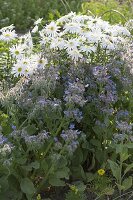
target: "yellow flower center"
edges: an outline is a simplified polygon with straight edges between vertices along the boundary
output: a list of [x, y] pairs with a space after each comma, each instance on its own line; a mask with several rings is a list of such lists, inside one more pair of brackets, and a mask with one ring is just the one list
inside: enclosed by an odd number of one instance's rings
[[43, 62], [42, 58], [41, 60], [40, 58], [39, 63], [42, 64]]
[[5, 37], [10, 37], [10, 36], [9, 32], [8, 34], [5, 34]]
[[50, 27], [50, 30], [53, 31], [55, 30], [54, 27]]
[[22, 70], [22, 68], [20, 66], [18, 69], [18, 72], [21, 72]]
[[19, 55], [20, 52], [17, 50], [15, 52], [16, 55]]

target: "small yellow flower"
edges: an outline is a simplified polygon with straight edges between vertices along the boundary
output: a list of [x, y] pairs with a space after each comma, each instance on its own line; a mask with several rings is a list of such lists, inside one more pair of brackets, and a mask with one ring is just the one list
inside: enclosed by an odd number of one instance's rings
[[105, 170], [103, 169], [99, 169], [98, 172], [99, 175], [102, 176], [105, 174]]
[[39, 193], [37, 196], [37, 200], [41, 200], [41, 195]]
[[69, 186], [72, 191], [74, 191], [75, 194], [79, 193], [78, 192], [78, 190], [76, 186], [75, 185], [71, 185]]

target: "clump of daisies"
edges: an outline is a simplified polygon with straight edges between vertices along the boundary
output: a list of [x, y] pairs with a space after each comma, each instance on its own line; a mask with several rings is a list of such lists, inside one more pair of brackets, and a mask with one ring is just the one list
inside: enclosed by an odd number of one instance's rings
[[[83, 15], [75, 15], [77, 14], [72, 12], [60, 18], [56, 21], [53, 21], [49, 24], [44, 25], [46, 26], [41, 25], [43, 19], [39, 18], [34, 24], [35, 26], [32, 31], [25, 35], [21, 37], [20, 36], [15, 44], [11, 45], [9, 51], [13, 59], [12, 66], [12, 73], [16, 76], [28, 76], [30, 75], [39, 68], [43, 68], [48, 65], [58, 65], [62, 59], [71, 62], [75, 64], [78, 62], [85, 63], [95, 63], [101, 55], [101, 62], [103, 59], [103, 57], [106, 57], [115, 52], [120, 50], [130, 37], [130, 33], [128, 29], [120, 25], [111, 25], [106, 21], [104, 21], [100, 18], [95, 18], [91, 16]], [[13, 25], [3, 28], [0, 31], [1, 33], [0, 40], [9, 43], [17, 38]], [[34, 40], [34, 36], [37, 36], [38, 40]]]

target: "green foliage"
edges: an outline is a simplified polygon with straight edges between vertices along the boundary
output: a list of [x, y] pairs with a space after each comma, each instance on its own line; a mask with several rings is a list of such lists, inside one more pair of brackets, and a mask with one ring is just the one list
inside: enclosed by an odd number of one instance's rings
[[91, 173], [86, 173], [87, 179], [88, 187], [90, 191], [95, 193], [97, 196], [97, 197], [101, 198], [99, 197], [105, 197], [106, 195], [110, 196], [114, 194], [114, 187], [113, 187], [111, 178], [106, 175], [107, 174], [102, 175], [98, 175], [98, 173], [93, 174]]
[[78, 11], [80, 7], [82, 1], [80, 0], [72, 0], [74, 1], [68, 0], [42, 0], [25, 0], [27, 1], [21, 0], [0, 0], [0, 28], [13, 24], [15, 25], [17, 31], [22, 33], [27, 31], [33, 24], [34, 21], [40, 17], [44, 17], [46, 23], [47, 22], [56, 19], [62, 15], [66, 14], [71, 11], [70, 10], [74, 11]]
[[82, 11], [84, 14], [86, 13], [94, 15], [100, 17], [102, 17], [102, 19], [106, 20], [113, 24], [117, 23], [121, 23], [123, 24], [131, 18], [133, 18], [133, 6], [132, 2], [127, 0], [120, 3], [119, 1], [115, 0], [91, 0], [90, 2], [86, 2], [82, 3]]
[[69, 191], [66, 196], [66, 199], [64, 200], [86, 200], [87, 199], [84, 193], [82, 192], [83, 193], [79, 193], [79, 192], [75, 194], [75, 192], [71, 191]]
[[122, 144], [115, 144], [114, 147], [116, 150], [116, 154], [118, 155], [118, 159], [116, 161], [108, 160], [109, 166], [110, 164], [110, 168], [112, 172], [112, 173], [116, 180], [116, 184], [119, 190], [119, 191], [121, 195], [121, 191], [125, 191], [132, 187], [132, 176], [126, 174], [129, 172], [129, 171], [133, 169], [133, 164], [131, 163], [125, 163], [125, 161], [127, 161], [131, 155], [130, 156], [128, 148], [127, 146], [129, 145], [124, 144], [120, 143]]
[[65, 200], [87, 200], [87, 197], [85, 193], [86, 186], [81, 182], [75, 182], [73, 186], [72, 184], [70, 187], [70, 191], [66, 194], [66, 196]]

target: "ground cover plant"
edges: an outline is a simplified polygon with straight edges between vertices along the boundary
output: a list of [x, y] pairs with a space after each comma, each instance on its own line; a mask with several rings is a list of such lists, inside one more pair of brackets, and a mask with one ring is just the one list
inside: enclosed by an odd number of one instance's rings
[[125, 26], [119, 25], [112, 25], [100, 18], [84, 15], [78, 15], [72, 12], [44, 26], [43, 19], [39, 18], [34, 24], [33, 30], [22, 36], [17, 35], [13, 25], [0, 29], [0, 51], [1, 55], [0, 60], [0, 144], [0, 199], [24, 200], [45, 199], [54, 190], [59, 187], [63, 187], [67, 189], [64, 199], [68, 200], [79, 199], [84, 200], [88, 198], [88, 193], [94, 193], [92, 199], [122, 199], [127, 193], [129, 200], [132, 197], [133, 159], [132, 155], [133, 151], [133, 111], [132, 50], [132, 21], [128, 22]]

